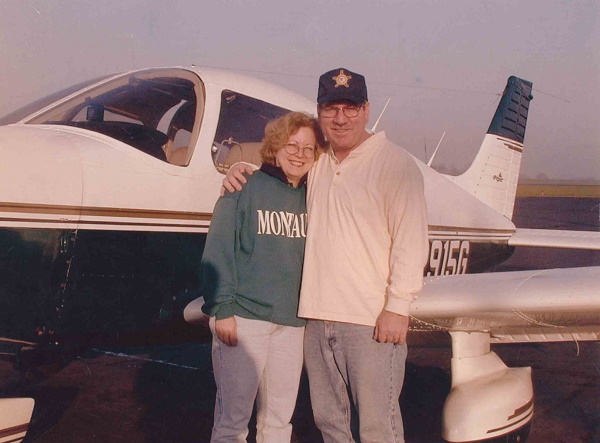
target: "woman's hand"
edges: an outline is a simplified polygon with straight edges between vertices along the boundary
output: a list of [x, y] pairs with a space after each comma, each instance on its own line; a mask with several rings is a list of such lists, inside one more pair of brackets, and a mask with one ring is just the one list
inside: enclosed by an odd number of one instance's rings
[[236, 346], [237, 342], [237, 323], [234, 317], [230, 317], [223, 319], [219, 320], [215, 320], [215, 331], [218, 338], [228, 346]]

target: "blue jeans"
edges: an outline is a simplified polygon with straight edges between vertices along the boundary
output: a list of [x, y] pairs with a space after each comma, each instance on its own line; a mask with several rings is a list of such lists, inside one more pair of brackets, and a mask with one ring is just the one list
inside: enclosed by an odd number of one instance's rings
[[[311, 400], [315, 422], [322, 434], [325, 443], [348, 443], [356, 441], [363, 443], [381, 443], [404, 442], [403, 424], [399, 404], [399, 398], [403, 384], [407, 351], [406, 345], [395, 345], [391, 343], [378, 343], [373, 338], [374, 327], [327, 321], [310, 320], [306, 326], [304, 347], [305, 363], [309, 379]], [[358, 428], [354, 424], [353, 409], [358, 415]]]

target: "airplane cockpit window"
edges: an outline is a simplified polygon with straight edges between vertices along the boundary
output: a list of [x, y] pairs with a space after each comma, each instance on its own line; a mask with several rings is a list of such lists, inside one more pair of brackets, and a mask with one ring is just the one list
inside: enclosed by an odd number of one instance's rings
[[289, 112], [289, 110], [274, 105], [251, 97], [228, 90], [222, 92], [219, 120], [211, 153], [215, 166], [219, 172], [225, 173], [232, 164], [241, 161], [257, 164], [261, 163], [259, 151], [264, 134], [265, 127], [268, 122]]
[[199, 118], [202, 114], [202, 90], [199, 79], [191, 73], [154, 71], [118, 78], [79, 95], [25, 122], [39, 124], [66, 125], [101, 133], [131, 146], [151, 156], [178, 166], [186, 166], [189, 162], [199, 130]]

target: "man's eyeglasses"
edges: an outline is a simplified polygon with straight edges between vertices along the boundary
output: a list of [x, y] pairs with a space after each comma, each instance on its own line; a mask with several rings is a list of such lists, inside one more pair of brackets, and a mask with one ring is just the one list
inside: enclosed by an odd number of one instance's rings
[[331, 118], [336, 117], [340, 110], [347, 118], [354, 118], [358, 116], [359, 112], [363, 105], [359, 106], [346, 106], [342, 107], [336, 106], [330, 106], [320, 107], [320, 116], [327, 118]]
[[[288, 142], [283, 147], [287, 153], [292, 155], [296, 154], [300, 151], [300, 147], [297, 143], [293, 142]], [[311, 145], [307, 145], [302, 148], [302, 150], [304, 157], [309, 158], [314, 158], [315, 152], [315, 147]]]

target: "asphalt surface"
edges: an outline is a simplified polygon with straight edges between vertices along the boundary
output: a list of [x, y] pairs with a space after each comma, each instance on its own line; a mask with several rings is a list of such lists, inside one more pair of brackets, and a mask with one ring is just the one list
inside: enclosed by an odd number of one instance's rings
[[[60, 364], [43, 368], [46, 374], [36, 371], [25, 373], [15, 371], [9, 363], [0, 362], [0, 376], [9, 387], [7, 394], [30, 395], [36, 399], [36, 407], [27, 442], [43, 443], [86, 442], [209, 442], [215, 391], [210, 360], [210, 346], [207, 342], [136, 350], [93, 350], [60, 368]], [[561, 442], [600, 442], [600, 343], [573, 343], [496, 345], [494, 349], [508, 366], [532, 366], [535, 396], [535, 411], [529, 443]], [[449, 368], [450, 350], [449, 346], [427, 347], [413, 346], [410, 351], [405, 387], [401, 401], [405, 423], [407, 443], [441, 442], [440, 419], [444, 399], [449, 389]], [[313, 422], [306, 382], [303, 380], [297, 407], [293, 420], [296, 442], [316, 443], [322, 442]]]

